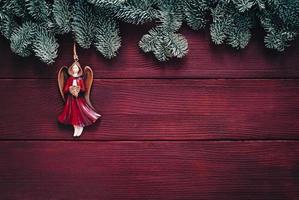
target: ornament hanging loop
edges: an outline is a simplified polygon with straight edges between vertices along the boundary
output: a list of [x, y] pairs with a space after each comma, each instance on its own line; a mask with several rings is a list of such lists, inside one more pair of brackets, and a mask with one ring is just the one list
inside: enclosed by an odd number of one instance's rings
[[74, 42], [73, 47], [73, 57], [74, 61], [77, 61], [75, 62], [79, 61], [79, 60], [76, 49], [76, 42]]

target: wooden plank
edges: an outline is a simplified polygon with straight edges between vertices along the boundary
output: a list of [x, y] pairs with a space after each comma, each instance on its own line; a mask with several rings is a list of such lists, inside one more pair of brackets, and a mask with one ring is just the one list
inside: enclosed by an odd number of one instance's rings
[[143, 199], [159, 199], [164, 200], [183, 199], [194, 200], [203, 199], [207, 200], [222, 199], [238, 200], [242, 199], [259, 200], [269, 199], [274, 200], [294, 200], [299, 198], [299, 164], [299, 147], [298, 142], [285, 142], [281, 141], [271, 142], [169, 142], [24, 142], [2, 142], [0, 144], [1, 157], [0, 162], [0, 191], [2, 199], [98, 199], [105, 200], [120, 199], [124, 200]]
[[[270, 78], [277, 77], [281, 78], [285, 77], [292, 78], [299, 77], [299, 59], [298, 55], [299, 49], [299, 40], [292, 43], [292, 46], [282, 53], [266, 49], [263, 40], [264, 33], [260, 33], [256, 32], [257, 36], [253, 38], [249, 45], [246, 49], [239, 51], [235, 50], [228, 46], [217, 46], [210, 41], [210, 37], [208, 31], [202, 32], [197, 32], [184, 27], [181, 32], [185, 35], [188, 40], [190, 50], [188, 56], [181, 60], [174, 60], [164, 63], [159, 63], [152, 55], [143, 53], [138, 47], [138, 42], [141, 38], [151, 27], [143, 27], [124, 24], [121, 25], [122, 39], [122, 45], [118, 57], [112, 60], [106, 60], [93, 48], [87, 50], [79, 49], [80, 60], [82, 65], [91, 65], [95, 71], [95, 77], [100, 78], [183, 78]], [[72, 35], [67, 35], [58, 39], [61, 45], [59, 49], [59, 56], [55, 64], [51, 66], [47, 66], [34, 57], [22, 58], [13, 54], [9, 48], [9, 43], [2, 37], [0, 40], [0, 51], [1, 69], [0, 78], [56, 78], [56, 74], [59, 68], [63, 65], [70, 65], [72, 62]]]
[[[169, 79], [132, 79], [128, 80], [108, 79], [95, 80], [92, 95], [92, 100], [96, 109], [103, 115], [102, 120], [91, 127], [87, 127], [81, 139], [86, 140], [174, 140], [239, 139], [299, 139], [299, 80], [237, 80], [231, 79], [211, 80]], [[58, 91], [56, 80], [52, 79], [35, 80], [31, 79], [0, 80], [0, 92], [3, 96], [0, 105], [0, 139], [71, 139], [72, 128], [68, 126], [62, 126], [57, 123], [57, 116], [62, 110], [63, 104]]]

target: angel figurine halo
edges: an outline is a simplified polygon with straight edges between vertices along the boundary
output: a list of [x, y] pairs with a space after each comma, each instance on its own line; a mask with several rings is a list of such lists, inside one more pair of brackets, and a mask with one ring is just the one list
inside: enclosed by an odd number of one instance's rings
[[85, 66], [83, 71], [80, 65], [76, 50], [76, 46], [75, 42], [73, 47], [74, 59], [74, 63], [69, 67], [64, 66], [59, 70], [58, 75], [58, 84], [61, 95], [65, 103], [63, 110], [58, 117], [58, 121], [63, 124], [68, 124], [74, 126], [74, 132], [73, 137], [79, 137], [82, 133], [84, 127], [93, 124], [101, 115], [96, 112], [90, 101], [90, 94], [91, 88], [93, 81], [93, 71], [89, 66]]

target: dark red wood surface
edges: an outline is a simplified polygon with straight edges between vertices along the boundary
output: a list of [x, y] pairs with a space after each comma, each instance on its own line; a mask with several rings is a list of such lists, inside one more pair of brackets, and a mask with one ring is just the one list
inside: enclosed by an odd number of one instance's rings
[[72, 40], [70, 34], [59, 38], [60, 43], [59, 56], [55, 64], [47, 66], [34, 57], [20, 58], [10, 51], [8, 41], [0, 37], [0, 200], [37, 199], [93, 199], [107, 200], [112, 199], [131, 200], [135, 199], [184, 200], [295, 200], [299, 199], [299, 59], [299, 40], [293, 42], [291, 47], [281, 54], [265, 48], [263, 42], [263, 33], [258, 33], [246, 49], [238, 51], [226, 46], [217, 46], [213, 45], [207, 32], [196, 32], [183, 27], [182, 32], [188, 39], [190, 51], [185, 58], [164, 63], [157, 62], [152, 55], [145, 54], [138, 49], [138, 40], [151, 28], [121, 24], [122, 46], [118, 57], [110, 61], [106, 60], [93, 48], [88, 50], [79, 49], [79, 56], [82, 65], [91, 65], [95, 73], [95, 79], [92, 95], [93, 104], [103, 116], [102, 120], [85, 130], [81, 139], [72, 139], [72, 127], [57, 124], [57, 117], [63, 106], [59, 93], [56, 80], [57, 72], [60, 66], [72, 64]]
[[[81, 138], [85, 140], [170, 140], [217, 139], [299, 139], [299, 80], [256, 80], [224, 79], [220, 80], [160, 79], [103, 79], [95, 80], [92, 96], [92, 100], [95, 107], [103, 116], [100, 123], [86, 129], [86, 133]], [[0, 118], [5, 120], [0, 123], [0, 139], [71, 139], [72, 129], [57, 124], [57, 117], [64, 107], [57, 86], [57, 79], [7, 79], [0, 81], [0, 93], [6, 96], [0, 105]], [[21, 127], [26, 130], [21, 131]]]
[[93, 142], [82, 141], [70, 142], [59, 141], [55, 142], [21, 141], [1, 142], [0, 150], [2, 158], [0, 162], [1, 175], [0, 184], [0, 192], [3, 199], [83, 199], [120, 200], [161, 199], [166, 200], [181, 199], [196, 200], [201, 199], [212, 200], [217, 199], [244, 200], [262, 200], [269, 199], [273, 200], [298, 199], [299, 193], [299, 176], [298, 172], [299, 158], [299, 143], [282, 141], [268, 142], [230, 142], [226, 141], [218, 142], [180, 141], [140, 142], [105, 142], [101, 141]]

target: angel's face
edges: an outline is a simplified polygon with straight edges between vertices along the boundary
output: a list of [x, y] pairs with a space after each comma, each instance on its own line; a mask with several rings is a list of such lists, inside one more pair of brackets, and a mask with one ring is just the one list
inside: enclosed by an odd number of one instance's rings
[[79, 72], [79, 68], [75, 63], [72, 68], [73, 73], [76, 74]]

